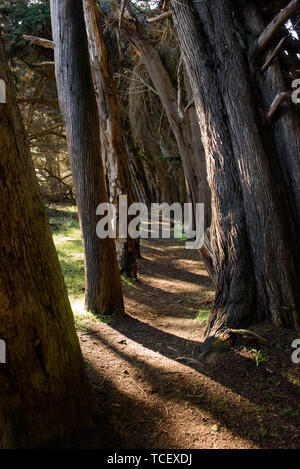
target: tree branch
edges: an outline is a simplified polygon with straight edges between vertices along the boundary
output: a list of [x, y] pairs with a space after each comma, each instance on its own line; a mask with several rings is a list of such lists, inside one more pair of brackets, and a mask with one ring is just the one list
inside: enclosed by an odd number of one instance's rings
[[56, 100], [49, 100], [41, 98], [19, 98], [18, 101], [19, 103], [30, 104], [39, 104], [54, 107], [59, 108], [59, 102]]
[[289, 19], [300, 12], [300, 0], [293, 0], [283, 9], [282, 9], [268, 25], [260, 36], [257, 41], [255, 50], [253, 54], [261, 54], [265, 50], [266, 50], [269, 45], [276, 34]]
[[285, 37], [281, 39], [271, 54], [268, 58], [265, 63], [261, 68], [260, 71], [263, 72], [265, 71], [272, 62], [275, 57], [280, 49], [283, 43], [287, 38], [287, 36], [285, 36]]
[[54, 61], [44, 61], [46, 62], [34, 63], [32, 65], [37, 67], [46, 66], [54, 66], [55, 62], [54, 64]]
[[63, 122], [61, 122], [57, 124], [48, 128], [49, 129], [44, 129], [44, 130], [35, 134], [32, 134], [28, 136], [29, 140], [32, 140], [52, 132], [56, 129], [63, 126]]
[[23, 38], [27, 41], [28, 41], [32, 44], [41, 46], [45, 48], [48, 48], [53, 49], [54, 47], [53, 41], [33, 36], [31, 36], [23, 35]]
[[275, 114], [282, 103], [290, 99], [292, 95], [292, 93], [290, 92], [281, 92], [277, 94], [273, 101], [271, 105], [268, 113], [266, 117], [267, 121], [270, 123], [272, 120]]
[[165, 19], [172, 16], [173, 14], [173, 12], [171, 11], [167, 11], [157, 16], [153, 17], [147, 19], [148, 23], [155, 23]]

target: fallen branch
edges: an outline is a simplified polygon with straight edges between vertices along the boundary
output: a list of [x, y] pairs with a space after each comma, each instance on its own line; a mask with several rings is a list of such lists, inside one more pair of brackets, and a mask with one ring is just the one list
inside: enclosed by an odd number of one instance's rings
[[292, 93], [290, 92], [281, 92], [277, 94], [273, 101], [271, 105], [268, 113], [266, 117], [266, 120], [270, 123], [272, 120], [279, 107], [280, 107], [282, 103], [290, 99], [292, 95]]

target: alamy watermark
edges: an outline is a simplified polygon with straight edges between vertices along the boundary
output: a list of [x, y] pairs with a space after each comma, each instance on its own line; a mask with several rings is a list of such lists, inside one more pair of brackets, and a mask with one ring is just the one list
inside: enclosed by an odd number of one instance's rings
[[299, 364], [300, 362], [300, 339], [295, 339], [292, 343], [292, 348], [295, 349], [291, 356], [292, 362], [295, 364]]
[[300, 79], [294, 79], [292, 83], [292, 87], [294, 90], [291, 97], [293, 103], [295, 104], [299, 104], [300, 102]]
[[150, 206], [150, 214], [146, 204], [142, 203], [134, 203], [128, 206], [126, 195], [120, 195], [119, 200], [118, 207], [111, 203], [103, 203], [99, 204], [95, 213], [102, 218], [97, 222], [96, 230], [97, 236], [102, 239], [109, 238], [127, 238], [128, 236], [134, 239], [141, 238], [150, 238], [157, 239], [161, 237], [170, 240], [172, 225], [174, 225], [173, 237], [181, 239], [185, 235], [187, 240], [184, 245], [188, 249], [198, 249], [203, 246], [204, 238], [204, 203], [196, 203], [194, 208], [191, 203], [184, 203], [182, 209], [182, 204], [178, 203], [174, 203], [170, 205], [166, 203], [152, 203]]

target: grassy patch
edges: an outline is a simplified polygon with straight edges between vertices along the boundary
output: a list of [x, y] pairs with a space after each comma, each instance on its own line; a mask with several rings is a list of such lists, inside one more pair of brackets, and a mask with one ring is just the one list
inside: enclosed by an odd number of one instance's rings
[[134, 286], [136, 282], [136, 279], [131, 278], [126, 276], [127, 275], [121, 275], [121, 281], [123, 286]]
[[[85, 285], [84, 259], [82, 242], [76, 207], [63, 205], [59, 206], [54, 205], [47, 209], [53, 237], [66, 285], [75, 320], [76, 327], [82, 330], [86, 330], [91, 323], [98, 320], [110, 324], [113, 320], [113, 318], [102, 315], [97, 316], [85, 310], [84, 305]], [[122, 275], [121, 278], [123, 286], [134, 286], [135, 280]]]
[[69, 297], [71, 303], [77, 302], [84, 299], [84, 287], [85, 283], [83, 250], [79, 224], [76, 213], [76, 207], [68, 206], [64, 206], [60, 208], [62, 209], [54, 208], [49, 209], [50, 215], [50, 222], [53, 232], [53, 237], [67, 288]]
[[210, 310], [204, 309], [200, 310], [199, 309], [196, 316], [196, 320], [202, 324], [205, 324], [207, 321], [210, 314]]

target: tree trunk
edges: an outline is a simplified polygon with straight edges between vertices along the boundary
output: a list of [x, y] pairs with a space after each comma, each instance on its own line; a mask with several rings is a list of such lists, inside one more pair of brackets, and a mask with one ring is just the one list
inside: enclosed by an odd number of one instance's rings
[[60, 106], [65, 123], [72, 171], [84, 248], [86, 281], [86, 309], [99, 314], [122, 314], [124, 310], [119, 268], [117, 262], [114, 240], [109, 238], [99, 239], [96, 233], [96, 226], [97, 222], [96, 211], [98, 204], [108, 201], [101, 155], [100, 128], [98, 113], [89, 60], [87, 39], [85, 27], [82, 0], [51, 0], [51, 13], [54, 44], [56, 77]]
[[268, 144], [274, 138], [270, 129], [263, 125], [262, 119], [255, 105], [259, 102], [258, 94], [249, 72], [248, 55], [233, 21], [238, 17], [233, 0], [202, 2], [195, 2], [193, 6], [185, 0], [172, 0], [176, 28], [191, 82], [206, 155], [208, 178], [212, 193], [212, 225], [211, 236], [216, 288], [216, 300], [206, 333], [214, 334], [227, 327], [235, 328], [246, 326], [256, 319], [267, 319], [280, 326], [299, 327], [299, 311], [300, 301], [297, 280], [299, 276], [299, 265], [296, 253], [297, 239], [290, 235], [290, 227], [285, 225], [285, 219], [297, 221], [292, 213], [286, 213], [287, 207], [280, 197], [284, 190], [284, 179], [281, 174], [275, 178], [271, 163]]
[[117, 255], [121, 273], [133, 278], [137, 278], [137, 268], [135, 244], [135, 240], [129, 237], [125, 238], [120, 237], [118, 230], [119, 213], [118, 208], [118, 204], [120, 195], [127, 195], [129, 205], [135, 201], [133, 194], [131, 176], [129, 168], [128, 159], [121, 124], [116, 88], [109, 67], [109, 60], [106, 46], [103, 35], [98, 9], [95, 0], [83, 0], [83, 6], [88, 39], [91, 67], [99, 114], [101, 134], [101, 144], [103, 163], [106, 169], [109, 186], [110, 198], [117, 208], [117, 232], [116, 245]]
[[192, 105], [185, 111], [183, 116], [180, 116], [177, 103], [177, 94], [169, 75], [164, 66], [158, 53], [146, 36], [124, 23], [121, 30], [137, 49], [146, 67], [150, 77], [159, 96], [175, 138], [180, 153], [187, 185], [187, 190], [189, 198], [192, 203], [205, 203], [205, 228], [210, 226], [211, 211], [210, 192], [207, 180], [206, 165], [204, 152], [202, 144], [195, 112]]
[[5, 56], [2, 41], [0, 36], [0, 78], [6, 82], [7, 104], [0, 104], [0, 197], [1, 201], [0, 220], [1, 235], [0, 256], [0, 337], [6, 344], [6, 363], [0, 364], [0, 448], [21, 448], [44, 444], [68, 433], [85, 430], [92, 425], [90, 393], [83, 361], [74, 325], [74, 321], [60, 268], [26, 140], [23, 126]]

